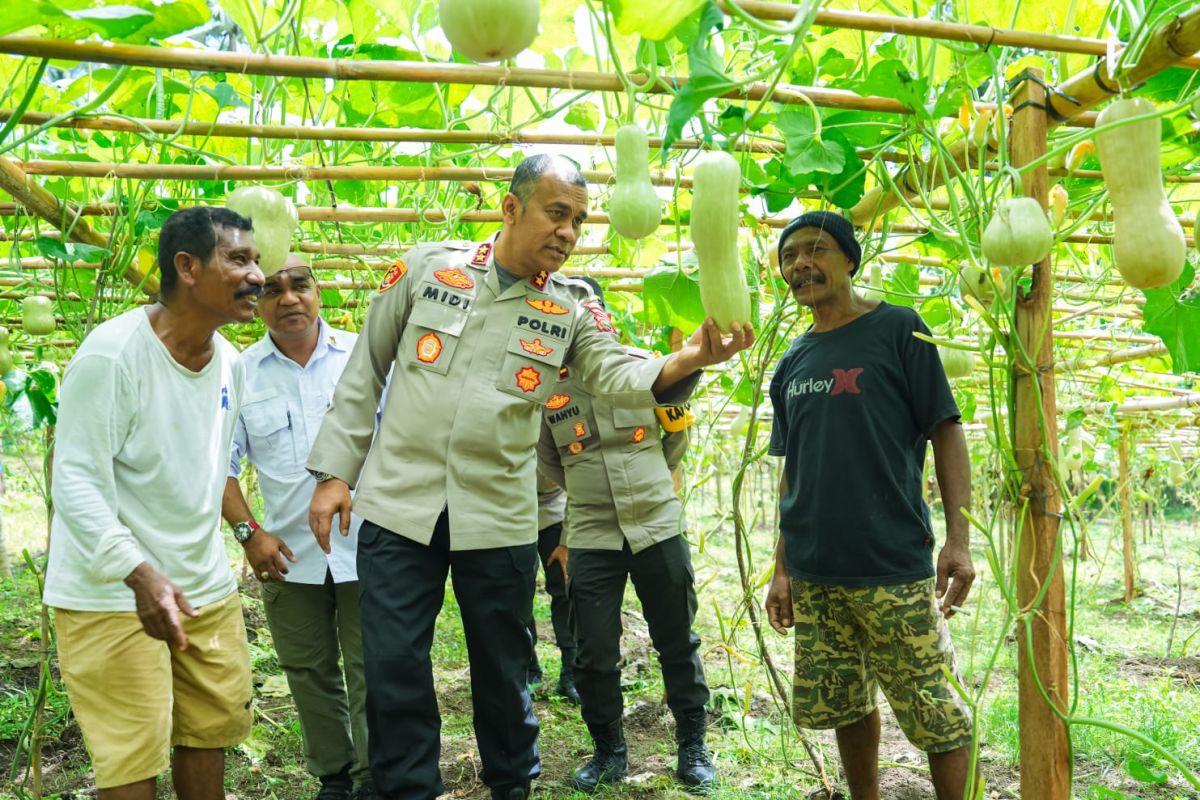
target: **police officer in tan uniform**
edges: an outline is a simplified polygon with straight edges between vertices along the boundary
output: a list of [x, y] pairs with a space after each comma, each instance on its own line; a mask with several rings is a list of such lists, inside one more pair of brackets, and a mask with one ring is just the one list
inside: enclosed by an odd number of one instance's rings
[[678, 749], [677, 776], [690, 788], [707, 792], [715, 778], [715, 770], [705, 745], [706, 705], [709, 697], [699, 653], [699, 637], [691, 630], [697, 608], [689, 544], [681, 534], [682, 512], [672, 476], [686, 452], [691, 416], [685, 406], [629, 409], [616, 407], [608, 398], [593, 395], [568, 370], [546, 404], [538, 448], [540, 472], [566, 488], [568, 501], [569, 596], [577, 646], [576, 679], [582, 702], [582, 714], [594, 742], [594, 757], [574, 774], [570, 783], [579, 791], [594, 792], [600, 784], [618, 781], [627, 774], [627, 749], [623, 733], [620, 670], [621, 609], [626, 583], [631, 578], [661, 663], [668, 704], [675, 718]]
[[[443, 789], [438, 767], [440, 723], [429, 652], [449, 572], [462, 618], [470, 663], [475, 725], [484, 781], [497, 799], [521, 800], [540, 771], [534, 718], [527, 683], [532, 647], [526, 626], [531, 612], [537, 536], [535, 451], [543, 406], [554, 391], [560, 369], [565, 366], [591, 391], [609, 396], [617, 408], [643, 407], [671, 400], [669, 389], [701, 368], [727, 359], [754, 341], [748, 325], [724, 340], [711, 320], [694, 343], [664, 360], [631, 360], [611, 334], [610, 321], [583, 285], [554, 274], [573, 250], [588, 209], [587, 183], [574, 165], [560, 157], [534, 156], [520, 163], [502, 203], [503, 228], [496, 239], [482, 244], [458, 242], [416, 246], [392, 267], [376, 296], [307, 463], [318, 481], [310, 509], [310, 523], [322, 547], [328, 549], [332, 515], [338, 512], [345, 534], [354, 486], [353, 510], [363, 518], [358, 553], [371, 766], [377, 793], [390, 800], [433, 800]], [[376, 435], [376, 408], [390, 369], [395, 367]]]

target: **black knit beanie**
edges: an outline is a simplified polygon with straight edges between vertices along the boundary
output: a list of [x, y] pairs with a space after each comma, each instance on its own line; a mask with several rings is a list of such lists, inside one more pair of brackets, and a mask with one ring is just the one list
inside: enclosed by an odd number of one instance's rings
[[845, 217], [830, 211], [811, 211], [794, 218], [782, 231], [777, 246], [777, 254], [782, 265], [782, 246], [790, 235], [801, 228], [812, 227], [819, 228], [834, 238], [845, 256], [855, 263], [851, 275], [856, 273], [861, 263], [862, 251], [855, 237], [853, 225]]

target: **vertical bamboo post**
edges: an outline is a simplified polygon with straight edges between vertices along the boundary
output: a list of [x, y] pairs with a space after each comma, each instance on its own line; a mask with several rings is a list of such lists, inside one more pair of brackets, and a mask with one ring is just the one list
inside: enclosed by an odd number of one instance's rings
[[1136, 594], [1134, 576], [1134, 547], [1133, 514], [1131, 491], [1130, 439], [1131, 433], [1128, 425], [1123, 425], [1120, 432], [1119, 445], [1119, 493], [1122, 516], [1123, 551], [1124, 569], [1124, 602], [1129, 603]]
[[[1014, 443], [1017, 463], [1021, 473], [1021, 494], [1029, 508], [1023, 519], [1017, 562], [1019, 604], [1031, 615], [1032, 641], [1018, 634], [1021, 762], [1021, 797], [1025, 800], [1069, 800], [1071, 793], [1067, 727], [1039, 690], [1039, 684], [1062, 713], [1068, 708], [1068, 658], [1063, 570], [1059, 556], [1061, 500], [1046, 453], [1057, 454], [1056, 396], [1051, 323], [1053, 276], [1049, 257], [1033, 267], [1032, 290], [1017, 301], [1016, 332], [1034, 368], [1018, 362], [1011, 376], [1015, 410]], [[1010, 143], [1012, 164], [1019, 167], [1045, 154], [1047, 143], [1046, 93], [1041, 70], [1030, 69], [1018, 77]], [[1048, 176], [1044, 165], [1023, 174], [1023, 193], [1038, 200], [1045, 209], [1048, 199]], [[1045, 592], [1037, 608], [1030, 608], [1044, 588]]]

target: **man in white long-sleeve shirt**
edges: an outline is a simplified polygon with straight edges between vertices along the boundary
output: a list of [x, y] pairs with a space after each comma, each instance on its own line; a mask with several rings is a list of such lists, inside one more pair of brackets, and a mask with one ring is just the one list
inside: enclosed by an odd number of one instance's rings
[[92, 758], [100, 800], [153, 800], [157, 775], [167, 769], [170, 751], [176, 795], [183, 800], [223, 800], [224, 750], [249, 734], [251, 690], [247, 644], [235, 582], [220, 534], [220, 511], [234, 429], [242, 401], [244, 374], [236, 350], [215, 331], [224, 324], [252, 320], [263, 281], [250, 221], [224, 208], [194, 207], [173, 213], [160, 232], [158, 261], [162, 275], [159, 303], [127, 312], [98, 326], [82, 344], [63, 375], [53, 469], [55, 514], [43, 602], [56, 609], [58, 658], [68, 695]]
[[[353, 516], [350, 536], [333, 540], [328, 556], [320, 550], [308, 524], [307, 511], [316, 482], [304, 464], [357, 336], [331, 327], [320, 318], [320, 291], [307, 261], [293, 253], [278, 272], [267, 275], [259, 312], [269, 332], [241, 355], [246, 372], [246, 396], [236, 429], [223, 511], [259, 580], [267, 621], [299, 715], [307, 768], [322, 784], [315, 800], [364, 800], [373, 796], [367, 753], [366, 701], [356, 564], [357, 534], [361, 521]], [[265, 509], [264, 527], [257, 525], [237, 478], [243, 456], [256, 466]]]

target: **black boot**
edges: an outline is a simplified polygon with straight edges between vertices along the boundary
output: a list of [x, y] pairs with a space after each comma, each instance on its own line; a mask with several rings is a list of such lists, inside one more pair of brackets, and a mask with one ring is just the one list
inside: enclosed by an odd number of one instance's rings
[[716, 771], [705, 744], [707, 721], [706, 711], [702, 709], [676, 717], [678, 752], [677, 774], [680, 780], [694, 793], [707, 793], [714, 785], [716, 778]]
[[529, 796], [530, 788], [529, 784], [524, 784], [520, 785], [497, 788], [492, 788], [491, 793], [492, 800], [526, 800]]
[[338, 773], [319, 777], [321, 788], [315, 800], [351, 800], [352, 781], [348, 767]]
[[570, 703], [576, 705], [581, 705], [581, 698], [575, 685], [574, 678], [573, 664], [564, 656], [559, 677], [555, 689], [555, 693]]
[[588, 793], [594, 793], [600, 785], [614, 783], [624, 778], [628, 771], [626, 742], [623, 733], [622, 723], [619, 719], [606, 725], [588, 725], [594, 744], [594, 753], [592, 758], [587, 764], [576, 771], [571, 779], [571, 786], [577, 790]]
[[544, 680], [544, 675], [537, 656], [536, 652], [534, 652], [530, 665], [527, 672], [527, 684], [531, 695], [537, 692]]

